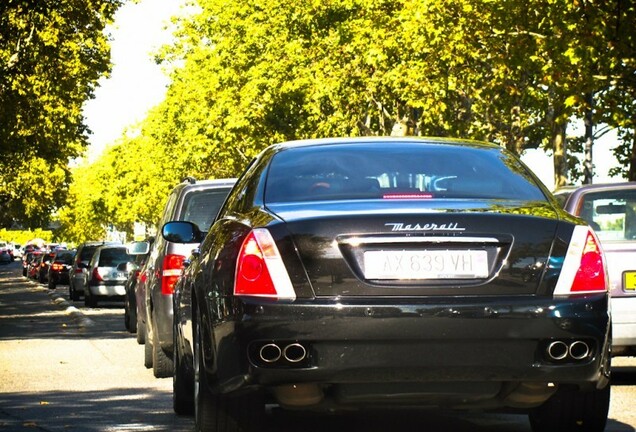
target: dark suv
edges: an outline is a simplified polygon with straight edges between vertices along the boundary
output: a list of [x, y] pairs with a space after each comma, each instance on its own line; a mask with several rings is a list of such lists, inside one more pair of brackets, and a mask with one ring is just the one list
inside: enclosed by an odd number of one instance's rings
[[[173, 372], [172, 354], [173, 350], [173, 295], [174, 286], [182, 270], [184, 260], [189, 257], [196, 244], [181, 244], [170, 242], [158, 235], [144, 269], [147, 279], [145, 285], [145, 304], [138, 305], [138, 319], [141, 324], [139, 329], [144, 329], [145, 351], [144, 365], [152, 367], [154, 375], [159, 378], [172, 376]], [[169, 196], [158, 226], [158, 233], [167, 221], [185, 221], [194, 222], [203, 233], [208, 230], [236, 180], [228, 179], [197, 181], [190, 177], [175, 187]]]

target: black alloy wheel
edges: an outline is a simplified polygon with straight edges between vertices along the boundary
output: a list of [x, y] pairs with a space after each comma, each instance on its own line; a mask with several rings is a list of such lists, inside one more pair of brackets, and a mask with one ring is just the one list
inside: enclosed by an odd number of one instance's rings
[[181, 415], [190, 415], [194, 414], [193, 379], [192, 374], [188, 370], [187, 365], [183, 360], [183, 355], [178, 342], [176, 325], [173, 322], [173, 408], [176, 414]]
[[153, 335], [151, 347], [152, 347], [152, 361], [153, 373], [156, 378], [164, 378], [172, 376], [173, 370], [172, 358], [163, 350], [160, 343], [157, 329], [153, 328]]

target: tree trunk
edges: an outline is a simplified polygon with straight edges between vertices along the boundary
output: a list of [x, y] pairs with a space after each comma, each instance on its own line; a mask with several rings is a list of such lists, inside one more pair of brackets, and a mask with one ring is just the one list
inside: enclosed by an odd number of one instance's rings
[[567, 123], [562, 124], [555, 122], [552, 127], [552, 147], [554, 151], [555, 188], [561, 187], [568, 184], [568, 174], [567, 151], [566, 133]]
[[593, 184], [593, 179], [594, 168], [593, 163], [593, 146], [594, 142], [593, 131], [594, 126], [593, 119], [593, 94], [589, 92], [586, 96], [587, 105], [584, 118], [585, 130], [584, 158], [583, 167], [583, 184]]
[[636, 126], [632, 135], [632, 142], [630, 162], [629, 170], [628, 175], [628, 181], [636, 181]]

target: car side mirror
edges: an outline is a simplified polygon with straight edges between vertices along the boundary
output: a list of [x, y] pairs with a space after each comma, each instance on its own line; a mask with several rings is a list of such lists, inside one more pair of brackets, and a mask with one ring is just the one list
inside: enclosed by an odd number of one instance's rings
[[144, 255], [148, 253], [150, 248], [150, 243], [147, 241], [135, 241], [127, 244], [127, 250], [129, 255]]
[[201, 242], [203, 238], [203, 234], [199, 229], [196, 224], [186, 221], [172, 221], [165, 224], [162, 229], [162, 236], [168, 241], [178, 243], [197, 243]]

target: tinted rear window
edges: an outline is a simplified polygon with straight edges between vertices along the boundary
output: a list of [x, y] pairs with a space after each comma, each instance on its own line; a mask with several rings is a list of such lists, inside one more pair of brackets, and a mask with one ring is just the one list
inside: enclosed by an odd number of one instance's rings
[[229, 192], [229, 187], [224, 189], [204, 190], [195, 190], [187, 193], [184, 200], [183, 208], [180, 220], [192, 222], [196, 224], [202, 231], [207, 231], [216, 217]]
[[102, 249], [100, 253], [98, 267], [117, 267], [119, 264], [127, 262], [132, 262], [133, 260], [132, 256], [128, 254], [125, 248], [109, 248], [105, 249]]
[[74, 255], [71, 251], [66, 253], [58, 253], [55, 257], [55, 261], [60, 262], [62, 262], [67, 264], [71, 264], [73, 260]]
[[79, 257], [81, 261], [89, 261], [97, 247], [98, 246], [86, 246], [81, 249], [80, 255]]
[[546, 200], [544, 194], [531, 177], [528, 170], [515, 158], [497, 148], [478, 148], [467, 146], [453, 146], [441, 144], [401, 143], [347, 144], [290, 148], [280, 152], [273, 157], [266, 184], [265, 201], [269, 203], [301, 201], [402, 198], [406, 199], [469, 198], [527, 200]]

